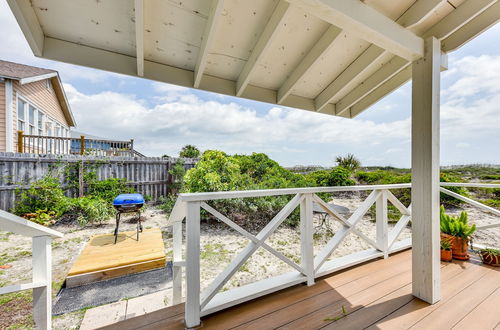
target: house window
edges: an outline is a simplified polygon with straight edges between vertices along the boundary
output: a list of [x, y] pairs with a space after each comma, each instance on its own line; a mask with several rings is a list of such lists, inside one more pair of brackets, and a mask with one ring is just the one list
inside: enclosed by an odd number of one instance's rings
[[35, 116], [36, 110], [33, 106], [29, 105], [29, 111], [28, 115], [29, 115], [28, 119], [29, 127], [29, 134], [32, 135], [36, 135], [35, 120]]
[[18, 99], [17, 109], [18, 125], [18, 130], [24, 131], [25, 129], [25, 108], [26, 102], [20, 99]]
[[56, 127], [55, 131], [55, 135], [56, 137], [60, 137], [61, 135], [61, 128], [59, 124], [57, 124]]
[[52, 86], [51, 79], [46, 79], [46, 86], [49, 91], [52, 91]]
[[45, 125], [46, 133], [47, 136], [52, 136], [52, 123], [48, 120], [47, 120]]
[[39, 111], [38, 112], [38, 135], [42, 136], [43, 134], [43, 122], [44, 114]]

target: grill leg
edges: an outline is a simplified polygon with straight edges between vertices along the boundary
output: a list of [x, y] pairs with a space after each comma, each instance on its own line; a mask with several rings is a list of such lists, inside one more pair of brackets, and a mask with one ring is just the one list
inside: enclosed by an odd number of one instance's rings
[[121, 213], [119, 211], [116, 216], [116, 225], [114, 233], [115, 239], [114, 243], [116, 244], [117, 242], [118, 233], [120, 218]]
[[137, 213], [138, 214], [137, 223], [137, 241], [139, 241], [139, 232], [142, 232], [143, 230], [142, 225], [140, 221], [141, 213], [139, 210]]

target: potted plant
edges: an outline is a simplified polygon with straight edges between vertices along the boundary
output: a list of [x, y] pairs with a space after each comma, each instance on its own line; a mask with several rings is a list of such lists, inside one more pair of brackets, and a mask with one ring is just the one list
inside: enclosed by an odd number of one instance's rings
[[452, 243], [452, 252], [453, 258], [461, 260], [468, 260], [470, 257], [468, 253], [468, 247], [470, 239], [476, 228], [476, 224], [470, 225], [468, 223], [468, 214], [464, 211], [457, 217], [446, 214], [443, 206], [441, 206], [440, 213], [440, 222], [441, 238], [450, 239]]
[[479, 255], [483, 263], [489, 265], [496, 267], [500, 267], [500, 250], [496, 249], [488, 248], [484, 248], [479, 251]]
[[447, 239], [441, 239], [440, 246], [441, 244], [440, 254], [441, 252], [441, 261], [443, 261], [450, 262], [452, 259], [452, 243], [450, 239], [449, 238]]

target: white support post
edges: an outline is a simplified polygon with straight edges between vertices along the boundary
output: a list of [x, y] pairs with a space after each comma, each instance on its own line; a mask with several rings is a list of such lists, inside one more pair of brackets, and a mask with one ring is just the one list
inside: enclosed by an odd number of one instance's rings
[[174, 305], [178, 304], [182, 302], [182, 275], [183, 263], [182, 250], [183, 232], [182, 234], [183, 225], [182, 221], [178, 221], [173, 223], [172, 234], [173, 232], [173, 303]]
[[187, 202], [186, 225], [186, 292], [185, 315], [185, 324], [187, 328], [192, 328], [200, 325], [200, 208], [201, 202]]
[[314, 269], [313, 235], [314, 231], [313, 220], [313, 198], [312, 194], [305, 194], [305, 198], [300, 205], [300, 223], [301, 245], [301, 266], [304, 270], [307, 277], [307, 285], [309, 286], [314, 285], [315, 272]]
[[47, 330], [51, 329], [52, 305], [51, 289], [52, 281], [51, 258], [51, 244], [52, 238], [48, 236], [40, 236], [32, 238], [33, 283], [43, 282], [46, 285], [33, 289], [33, 316], [37, 329]]
[[424, 57], [414, 62], [412, 66], [412, 192], [412, 285], [413, 295], [429, 303], [434, 304], [440, 300], [440, 248], [439, 217], [440, 189], [439, 182], [440, 116], [440, 76], [441, 54], [440, 43], [434, 36], [425, 40], [425, 46]]
[[384, 259], [388, 257], [388, 224], [387, 191], [382, 189], [381, 193], [376, 202], [376, 242], [379, 250], [384, 253]]

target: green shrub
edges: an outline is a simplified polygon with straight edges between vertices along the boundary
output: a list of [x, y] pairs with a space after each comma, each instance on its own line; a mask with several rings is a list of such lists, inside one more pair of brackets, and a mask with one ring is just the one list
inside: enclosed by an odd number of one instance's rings
[[23, 216], [29, 213], [35, 213], [40, 210], [44, 210], [47, 212], [54, 212], [56, 217], [63, 214], [67, 211], [68, 203], [68, 198], [65, 196], [58, 179], [49, 175], [30, 184], [28, 189], [24, 190], [16, 190], [16, 204], [12, 211], [15, 214]]
[[114, 198], [120, 194], [129, 193], [133, 193], [134, 189], [126, 185], [127, 182], [126, 179], [110, 178], [102, 181], [93, 180], [87, 183], [87, 191], [86, 195], [92, 197], [98, 198], [110, 203], [114, 200]]
[[158, 208], [164, 212], [170, 214], [175, 204], [177, 197], [177, 196], [173, 194], [168, 194], [170, 195], [160, 197], [159, 200]]
[[56, 214], [55, 211], [49, 211], [46, 209], [42, 209], [32, 213], [28, 213], [24, 215], [25, 218], [36, 223], [47, 226], [56, 223], [55, 218]]
[[[273, 189], [311, 186], [313, 184], [303, 176], [292, 172], [284, 168], [264, 154], [255, 152], [251, 155], [238, 155], [230, 156], [221, 151], [211, 150], [204, 152], [200, 160], [195, 167], [186, 172], [184, 179], [183, 192], [206, 192], [263, 189]], [[259, 226], [266, 223], [280, 211], [293, 196], [268, 196], [270, 197], [222, 200], [212, 201], [210, 204], [219, 211], [238, 223]], [[297, 209], [287, 218], [286, 223], [293, 226], [297, 224], [299, 220]]]
[[200, 155], [200, 151], [196, 146], [190, 145], [185, 145], [181, 150], [179, 154], [179, 157], [186, 158], [198, 158]]
[[339, 166], [334, 168], [330, 170], [325, 170], [315, 171], [308, 174], [305, 176], [316, 186], [345, 186], [354, 185], [355, 181], [350, 178], [351, 173], [348, 169]]
[[70, 203], [67, 212], [60, 218], [65, 222], [72, 222], [77, 221], [82, 226], [96, 222], [101, 222], [107, 220], [115, 214], [110, 202], [98, 197], [83, 197], [79, 198], [74, 198], [70, 199]]
[[[447, 173], [442, 172], [441, 174], [440, 172], [440, 182], [453, 182], [458, 183], [463, 181], [460, 177]], [[463, 203], [462, 201], [443, 193], [440, 194], [440, 199], [442, 203], [454, 205], [459, 205]], [[463, 187], [444, 187], [447, 189], [451, 191], [461, 195], [465, 197], [469, 196], [467, 189]]]

